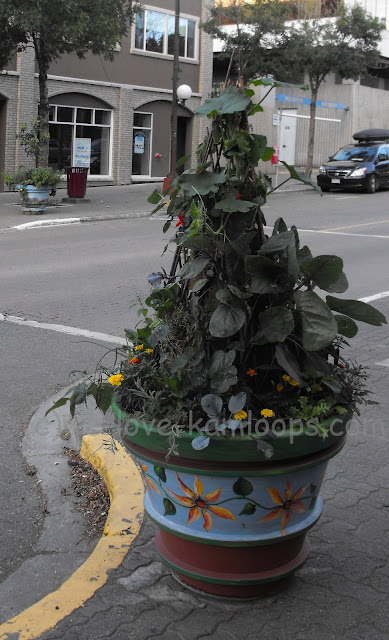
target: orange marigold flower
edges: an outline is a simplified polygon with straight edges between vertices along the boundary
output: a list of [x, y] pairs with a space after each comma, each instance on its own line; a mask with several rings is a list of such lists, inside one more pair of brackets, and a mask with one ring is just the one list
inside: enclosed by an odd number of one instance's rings
[[280, 383], [276, 385], [278, 386], [276, 387], [279, 392], [283, 390], [284, 388], [283, 384]]
[[250, 376], [254, 376], [258, 375], [258, 374], [255, 369], [251, 368], [249, 368], [246, 372], [246, 374]]
[[134, 357], [129, 360], [129, 364], [138, 364], [142, 361], [137, 357]]

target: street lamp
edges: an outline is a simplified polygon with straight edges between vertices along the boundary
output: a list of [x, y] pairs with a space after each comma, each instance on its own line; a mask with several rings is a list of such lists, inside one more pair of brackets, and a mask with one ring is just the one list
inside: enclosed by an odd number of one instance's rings
[[177, 88], [177, 98], [178, 102], [184, 104], [186, 100], [190, 99], [192, 95], [192, 90], [190, 86], [185, 84], [181, 85]]

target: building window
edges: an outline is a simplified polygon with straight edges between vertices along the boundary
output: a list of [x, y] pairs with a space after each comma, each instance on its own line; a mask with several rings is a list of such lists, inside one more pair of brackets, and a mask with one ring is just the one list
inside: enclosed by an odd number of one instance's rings
[[[171, 13], [162, 12], [149, 9], [145, 9], [136, 14], [135, 26], [134, 49], [166, 55], [173, 55], [175, 23], [175, 16]], [[179, 53], [180, 57], [194, 60], [196, 57], [196, 48], [197, 20], [184, 17], [180, 17], [179, 26]]]
[[151, 146], [153, 115], [152, 113], [138, 112], [134, 113], [133, 137], [132, 160], [132, 175], [141, 176], [151, 176]]
[[49, 122], [50, 141], [49, 146], [49, 165], [55, 169], [62, 170], [69, 166], [73, 166], [75, 162], [74, 158], [75, 140], [79, 138], [90, 140], [90, 164], [89, 175], [110, 176], [110, 152], [112, 117], [112, 111], [107, 109], [72, 107], [56, 105], [50, 105]]

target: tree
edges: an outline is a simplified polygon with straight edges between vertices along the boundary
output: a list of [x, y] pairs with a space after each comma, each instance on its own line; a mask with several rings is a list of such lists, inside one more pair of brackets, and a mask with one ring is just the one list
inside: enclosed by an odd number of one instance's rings
[[307, 176], [311, 175], [313, 163], [316, 105], [319, 89], [326, 77], [331, 73], [335, 73], [343, 78], [357, 80], [377, 63], [379, 55], [378, 46], [381, 39], [381, 32], [385, 27], [383, 21], [367, 13], [358, 4], [350, 8], [342, 7], [340, 14], [337, 18], [326, 19], [314, 18], [290, 22], [274, 54], [273, 59], [274, 69], [280, 80], [285, 80], [290, 73], [305, 73], [308, 77], [311, 94], [307, 157], [305, 171]]
[[[331, 0], [321, 3], [321, 10], [316, 9], [319, 5], [306, 2], [277, 3], [272, 0], [233, 0], [232, 4], [224, 9], [219, 5], [211, 12], [209, 20], [203, 24], [203, 29], [225, 42], [225, 52], [230, 54], [233, 48], [240, 49], [245, 80], [269, 74], [282, 81], [297, 81], [306, 73], [311, 91], [310, 115], [307, 158], [305, 172], [310, 177], [312, 170], [315, 128], [316, 103], [320, 87], [329, 73], [336, 73], [342, 77], [356, 80], [376, 64], [379, 55], [378, 48], [385, 22], [367, 13], [357, 4], [350, 8], [339, 5], [338, 0]], [[226, 32], [224, 25], [228, 23], [237, 25], [235, 30]], [[319, 14], [327, 16], [338, 16], [322, 18]], [[309, 6], [315, 7], [309, 12]]]
[[232, 63], [235, 70], [246, 82], [259, 72], [263, 74], [267, 72], [269, 65], [267, 61], [267, 50], [279, 40], [283, 32], [286, 18], [290, 13], [289, 5], [281, 0], [233, 0], [227, 5], [221, 1], [216, 3], [214, 7], [209, 10], [208, 19], [201, 25], [203, 30], [224, 42], [224, 51], [221, 57], [230, 57], [233, 50], [240, 52], [234, 58]]
[[131, 0], [16, 0], [0, 0], [0, 26], [4, 25], [7, 36], [7, 47], [1, 49], [4, 53], [3, 66], [16, 51], [26, 47], [29, 43], [33, 43], [39, 74], [39, 106], [38, 110], [39, 128], [39, 138], [45, 142], [40, 145], [39, 158], [39, 166], [48, 166], [49, 103], [47, 78], [51, 63], [65, 54], [76, 53], [79, 58], [83, 58], [88, 51], [110, 60], [114, 59], [114, 47], [127, 32], [138, 5], [133, 5]]

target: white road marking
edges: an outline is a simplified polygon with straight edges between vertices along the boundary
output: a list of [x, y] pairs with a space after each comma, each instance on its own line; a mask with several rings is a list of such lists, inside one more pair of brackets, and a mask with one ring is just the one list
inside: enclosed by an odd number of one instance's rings
[[389, 235], [380, 235], [366, 234], [350, 233], [334, 231], [315, 230], [303, 229], [298, 229], [298, 233], [318, 233], [338, 235], [354, 237], [365, 238], [373, 238], [388, 239]]
[[385, 360], [380, 362], [376, 362], [375, 365], [387, 367], [389, 367], [389, 359], [387, 359]]
[[389, 296], [389, 291], [384, 292], [380, 293], [377, 294], [359, 299], [359, 301], [361, 301], [367, 303], [371, 302], [372, 301], [387, 297]]
[[82, 219], [78, 218], [68, 218], [64, 219], [49, 219], [30, 222], [19, 225], [13, 226], [12, 228], [19, 231], [23, 230], [54, 226], [80, 223]]
[[74, 327], [56, 324], [45, 323], [29, 320], [15, 316], [0, 313], [0, 321], [8, 322], [19, 325], [45, 329], [59, 332], [75, 336], [80, 336], [96, 340], [122, 345], [126, 344], [126, 340], [125, 337], [120, 337], [98, 332], [94, 332]]

